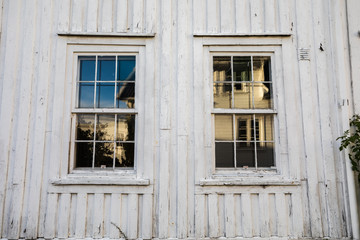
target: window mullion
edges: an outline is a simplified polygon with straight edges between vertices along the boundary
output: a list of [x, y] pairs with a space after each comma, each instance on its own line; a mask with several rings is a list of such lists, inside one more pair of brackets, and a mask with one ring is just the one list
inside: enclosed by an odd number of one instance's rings
[[114, 129], [114, 146], [113, 161], [113, 169], [115, 169], [116, 152], [116, 146], [117, 134], [116, 136], [117, 130], [117, 114], [115, 114], [115, 118]]
[[97, 114], [95, 114], [94, 130], [93, 145], [93, 153], [92, 164], [92, 168], [94, 168], [95, 162], [95, 156], [96, 148], [95, 150], [96, 144], [96, 136], [97, 122], [98, 118], [97, 120]]
[[255, 168], [256, 170], [258, 165], [257, 158], [257, 142], [256, 137], [257, 139], [256, 132], [256, 118], [254, 113], [253, 116], [253, 127], [254, 143], [254, 148], [255, 154], [254, 152], [255, 160]]
[[97, 85], [97, 80], [98, 64], [98, 57], [96, 54], [95, 63], [95, 72], [94, 87], [94, 98], [93, 107], [95, 110], [96, 106], [96, 99], [97, 93], [96, 95]]
[[231, 107], [233, 109], [235, 105], [234, 104], [234, 81], [233, 76], [234, 78], [233, 73], [233, 56], [231, 56], [231, 92], [232, 96]]
[[115, 80], [114, 87], [114, 108], [116, 108], [116, 98], [117, 82], [117, 78], [118, 64], [117, 65], [118, 60], [118, 56], [116, 56], [115, 61], [115, 78], [114, 82]]
[[235, 119], [235, 114], [232, 114], [233, 122], [233, 136], [234, 152], [234, 165], [235, 169], [237, 168], [237, 164], [236, 161], [237, 157], [236, 146], [236, 126], [235, 122], [236, 118]]

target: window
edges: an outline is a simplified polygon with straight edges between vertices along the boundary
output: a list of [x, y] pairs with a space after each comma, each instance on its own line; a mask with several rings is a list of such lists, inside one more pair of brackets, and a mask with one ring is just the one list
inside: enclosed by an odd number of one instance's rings
[[123, 169], [133, 169], [135, 160], [135, 124], [137, 115], [135, 97], [136, 71], [136, 55], [77, 55], [77, 69], [76, 87], [77, 89], [75, 113], [74, 160], [74, 168], [108, 169], [122, 168]]
[[273, 84], [271, 68], [271, 55], [246, 54], [232, 55], [218, 53], [212, 57], [213, 63], [213, 109], [215, 124], [215, 167], [228, 169], [247, 168], [269, 168], [274, 167], [275, 163], [274, 140], [274, 118], [276, 113], [274, 109], [273, 95]]

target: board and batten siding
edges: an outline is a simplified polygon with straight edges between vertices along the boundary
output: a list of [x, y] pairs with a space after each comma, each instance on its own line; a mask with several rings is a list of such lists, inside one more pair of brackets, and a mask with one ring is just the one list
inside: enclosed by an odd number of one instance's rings
[[[359, 63], [359, 23], [360, 1], [323, 0], [118, 0], [0, 0], [1, 39], [0, 60], [0, 239], [103, 238], [151, 239], [250, 238], [359, 238], [359, 231], [354, 182], [346, 156], [338, 151], [339, 143], [335, 140], [348, 126], [348, 119], [354, 112], [359, 114]], [[143, 104], [145, 118], [139, 127], [144, 136], [141, 140], [145, 148], [139, 151], [143, 164], [136, 174], [149, 183], [124, 185], [111, 180], [109, 184], [76, 182], [66, 184], [60, 180], [66, 174], [71, 130], [72, 74], [68, 66], [68, 45], [145, 45], [145, 69], [143, 74], [152, 86], [139, 92], [151, 100]], [[280, 64], [275, 72], [283, 78], [277, 93], [288, 101], [278, 103], [278, 109], [285, 112], [279, 120], [278, 134], [281, 138], [278, 151], [284, 182], [277, 180], [261, 181], [261, 177], [241, 177], [232, 181], [211, 179], [211, 167], [213, 156], [211, 109], [211, 71], [204, 67], [204, 61], [209, 61], [210, 55], [205, 49], [215, 44], [220, 38], [224, 46], [241, 45], [282, 45]]]

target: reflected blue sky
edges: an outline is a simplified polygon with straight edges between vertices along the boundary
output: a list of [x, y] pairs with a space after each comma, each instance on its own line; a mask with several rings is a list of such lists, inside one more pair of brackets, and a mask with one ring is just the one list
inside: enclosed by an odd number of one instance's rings
[[[80, 56], [79, 61], [80, 71], [79, 71], [78, 100], [78, 108], [94, 108], [94, 95], [95, 87], [94, 83], [85, 83], [80, 81], [94, 81], [95, 77], [95, 72], [97, 72], [96, 95], [95, 108], [134, 108], [135, 84], [133, 83], [127, 83], [117, 84], [117, 90], [115, 93], [115, 82], [108, 82], [111, 81], [135, 81], [135, 72], [136, 60], [135, 56], [118, 56], [116, 61], [116, 56], [99, 56], [97, 59], [97, 67], [96, 64], [96, 56]], [[115, 79], [116, 71], [116, 63], [117, 65], [117, 79]], [[116, 104], [114, 107], [114, 101], [116, 97]]]

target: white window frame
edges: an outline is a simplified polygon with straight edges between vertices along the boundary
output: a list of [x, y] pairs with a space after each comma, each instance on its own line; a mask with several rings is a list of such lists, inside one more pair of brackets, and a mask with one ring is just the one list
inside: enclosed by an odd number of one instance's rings
[[[216, 174], [226, 175], [236, 173], [236, 174], [247, 173], [251, 172], [256, 173], [262, 172], [267, 174], [276, 172], [277, 149], [279, 144], [274, 139], [278, 139], [277, 108], [277, 90], [275, 85], [276, 79], [274, 76], [275, 70], [275, 64], [273, 64], [275, 56], [275, 51], [268, 51], [260, 52], [252, 50], [247, 48], [240, 51], [221, 51], [221, 48], [217, 47], [216, 48], [212, 47], [210, 50], [211, 61], [210, 59], [211, 67], [211, 73], [213, 70], [213, 58], [217, 56], [228, 56], [232, 57], [236, 56], [251, 57], [270, 57], [271, 68], [271, 72], [272, 96], [272, 109], [246, 109], [228, 108], [228, 109], [212, 107], [212, 119], [213, 141], [213, 172]], [[235, 123], [235, 119], [234, 115], [240, 115], [267, 114], [273, 116], [273, 125], [274, 153], [274, 167], [257, 167], [257, 160], [255, 163], [255, 168], [237, 168], [233, 167], [225, 168], [219, 168], [215, 167], [216, 162], [215, 155], [215, 114], [228, 114], [233, 117], [233, 134], [236, 134]], [[211, 98], [211, 102], [214, 103], [214, 95], [212, 90]], [[213, 85], [213, 76], [211, 76], [212, 83]], [[235, 154], [237, 149], [234, 149]], [[237, 155], [234, 155], [235, 160]], [[232, 102], [234, 99], [232, 96]], [[256, 152], [256, 146], [254, 150]], [[234, 94], [232, 91], [232, 95]]]
[[[145, 66], [146, 56], [146, 40], [142, 41], [135, 40], [133, 44], [125, 43], [114, 43], [106, 44], [106, 40], [103, 44], [86, 43], [82, 44], [76, 42], [67, 44], [67, 88], [71, 90], [71, 107], [69, 108], [71, 123], [64, 126], [69, 126], [69, 139], [68, 156], [66, 160], [62, 161], [60, 175], [60, 179], [53, 180], [53, 184], [58, 185], [86, 184], [105, 185], [109, 184], [116, 185], [149, 185], [150, 181], [144, 174], [146, 168], [150, 167], [148, 162], [143, 157], [144, 142], [139, 140], [139, 136], [144, 133], [144, 104], [146, 101], [144, 92], [146, 88], [145, 84], [152, 84], [153, 77], [149, 77], [148, 81], [145, 81], [145, 71], [152, 69]], [[135, 114], [135, 134], [134, 139], [135, 143], [134, 156], [134, 169], [116, 168], [107, 168], [103, 169], [83, 168], [79, 169], [75, 168], [75, 147], [76, 115], [83, 113], [112, 113], [116, 114], [127, 113]], [[113, 108], [101, 108], [97, 109], [89, 108], [77, 108], [78, 94], [77, 84], [79, 56], [107, 56], [105, 55], [113, 56], [136, 56], [135, 104], [135, 109]]]
[[[280, 106], [279, 102], [285, 102], [284, 97], [283, 80], [284, 82], [282, 47], [281, 41], [277, 39], [265, 39], [261, 38], [257, 39], [233, 38], [210, 38], [203, 38], [204, 56], [203, 54], [204, 68], [204, 77], [206, 80], [206, 89], [205, 96], [209, 96], [205, 101], [205, 121], [212, 123], [206, 128], [211, 131], [209, 135], [205, 129], [205, 142], [209, 143], [211, 147], [211, 154], [211, 158], [207, 158], [205, 163], [206, 169], [204, 178], [199, 180], [200, 185], [254, 185], [262, 185], [293, 184], [294, 180], [284, 180], [287, 174], [283, 174], [289, 171], [289, 161], [288, 156], [281, 152], [287, 152], [287, 145], [283, 144], [287, 142], [287, 135], [280, 131], [279, 126], [281, 123], [285, 124], [285, 113], [284, 104], [281, 104], [281, 111], [278, 109]], [[251, 109], [247, 110], [243, 109], [217, 109], [213, 107], [213, 56], [271, 56], [271, 73], [273, 92], [273, 109], [261, 109], [258, 113], [273, 114], [274, 150], [274, 158], [275, 168], [241, 169], [217, 169], [215, 166], [215, 114], [226, 113], [252, 114], [257, 110]]]
[[[74, 76], [74, 81], [76, 85], [73, 87], [75, 96], [74, 95], [75, 103], [73, 106], [72, 113], [72, 131], [71, 138], [70, 171], [72, 173], [85, 173], [90, 171], [94, 173], [111, 172], [118, 172], [132, 174], [136, 171], [136, 160], [137, 156], [136, 151], [137, 143], [136, 145], [137, 135], [137, 114], [138, 116], [137, 103], [139, 98], [141, 101], [141, 96], [138, 96], [137, 91], [137, 75], [135, 81], [135, 108], [78, 108], [79, 90], [77, 85], [79, 81], [78, 82], [80, 66], [79, 68], [79, 57], [88, 56], [94, 56], [98, 57], [109, 56], [134, 56], [135, 58], [136, 69], [140, 68], [137, 64], [139, 56], [139, 52], [112, 52], [110, 53], [106, 52], [94, 53], [82, 52], [78, 52], [73, 54], [76, 59], [74, 62], [74, 69], [76, 69], [76, 76]], [[114, 168], [116, 169], [107, 168], [103, 169], [87, 167], [79, 168], [75, 168], [75, 136], [77, 120], [77, 116], [80, 114], [133, 114], [135, 117], [135, 125], [134, 148], [134, 166], [132, 169], [126, 168]], [[96, 80], [94, 83], [94, 91], [96, 91]], [[96, 100], [94, 97], [94, 106]], [[95, 122], [95, 131], [96, 129], [96, 120]], [[117, 61], [116, 63], [116, 69], [117, 67]], [[95, 156], [95, 149], [94, 154]], [[116, 129], [116, 123], [115, 126]]]

